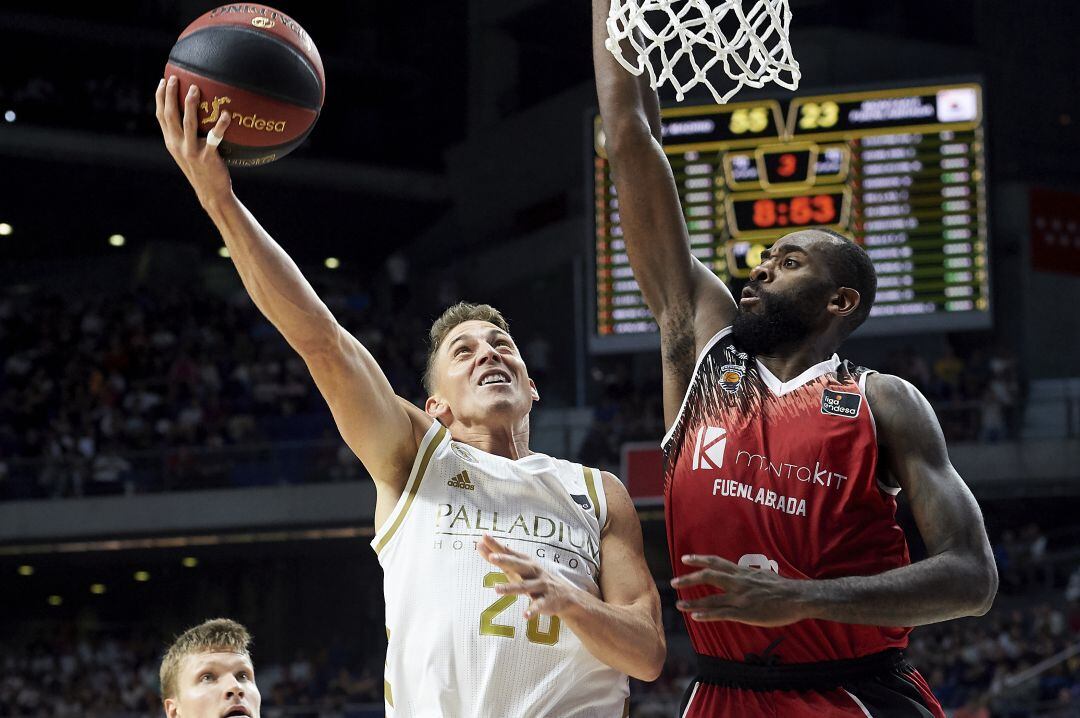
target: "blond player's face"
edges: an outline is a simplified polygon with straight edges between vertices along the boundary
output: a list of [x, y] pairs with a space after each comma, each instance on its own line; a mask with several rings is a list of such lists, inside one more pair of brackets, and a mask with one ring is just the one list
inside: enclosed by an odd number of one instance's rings
[[225, 718], [229, 716], [246, 716], [256, 718], [260, 716], [261, 696], [255, 682], [253, 665], [247, 656], [229, 652], [189, 654], [184, 660], [178, 677], [177, 697], [165, 700], [166, 715], [170, 718]]
[[539, 399], [535, 385], [529, 377], [526, 366], [509, 334], [489, 322], [473, 320], [458, 324], [445, 338], [439, 351], [436, 390], [438, 397], [458, 421], [481, 421], [495, 417], [514, 420], [524, 416], [530, 411], [532, 402]]

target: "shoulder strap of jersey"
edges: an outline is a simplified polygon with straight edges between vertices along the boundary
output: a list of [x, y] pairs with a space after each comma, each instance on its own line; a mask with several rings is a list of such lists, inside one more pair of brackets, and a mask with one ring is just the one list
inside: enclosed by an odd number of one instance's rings
[[606, 527], [608, 518], [607, 505], [607, 500], [601, 473], [598, 469], [581, 466], [588, 497], [599, 526], [601, 535]]
[[435, 452], [442, 443], [449, 440], [449, 430], [438, 421], [433, 421], [432, 425], [425, 434], [419, 445], [412, 469], [401, 496], [390, 515], [370, 543], [377, 554], [387, 545], [403, 521], [417, 494]]
[[716, 333], [701, 350], [695, 364], [694, 370], [675, 419], [661, 441], [661, 447], [665, 448], [670, 442], [682, 420], [685, 409], [689, 398], [697, 382], [701, 364], [718, 342], [732, 333], [732, 326], [727, 326]]

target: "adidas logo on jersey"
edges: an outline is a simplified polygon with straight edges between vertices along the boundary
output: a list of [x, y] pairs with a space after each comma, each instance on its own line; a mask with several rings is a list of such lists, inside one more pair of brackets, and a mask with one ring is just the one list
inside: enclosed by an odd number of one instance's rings
[[475, 486], [470, 479], [467, 471], [463, 471], [448, 480], [447, 485], [451, 487], [470, 490], [475, 490]]

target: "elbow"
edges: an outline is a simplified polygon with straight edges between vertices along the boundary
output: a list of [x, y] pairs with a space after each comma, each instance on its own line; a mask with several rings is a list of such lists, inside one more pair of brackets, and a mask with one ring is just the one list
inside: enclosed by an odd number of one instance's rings
[[632, 117], [609, 125], [605, 124], [605, 147], [608, 155], [612, 157], [630, 154], [638, 152], [645, 146], [650, 146], [656, 141], [648, 123], [643, 117]]
[[971, 583], [973, 590], [973, 596], [969, 616], [982, 616], [989, 612], [997, 595], [999, 582], [998, 573], [995, 562], [990, 558], [980, 562], [978, 574]]
[[666, 640], [662, 628], [657, 626], [658, 636], [645, 653], [642, 662], [634, 672], [630, 674], [633, 678], [645, 682], [651, 682], [657, 680], [662, 674], [666, 658]]
[[333, 316], [328, 312], [312, 317], [299, 326], [289, 329], [281, 328], [282, 334], [295, 351], [306, 360], [317, 361], [323, 357], [340, 355], [342, 348], [342, 338], [339, 325]]
[[662, 673], [664, 665], [663, 659], [659, 660], [651, 660], [629, 675], [635, 679], [644, 682], [652, 682], [658, 679]]

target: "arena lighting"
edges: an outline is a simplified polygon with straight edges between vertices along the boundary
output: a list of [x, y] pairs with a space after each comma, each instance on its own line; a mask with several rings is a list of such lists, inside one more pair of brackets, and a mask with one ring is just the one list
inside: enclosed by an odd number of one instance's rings
[[7, 110], [4, 114], [4, 118], [7, 122], [11, 123], [16, 120], [16, 113], [12, 110]]
[[63, 601], [62, 597], [58, 595], [50, 595], [47, 599], [48, 604], [51, 606], [58, 606], [62, 605]]
[[230, 254], [228, 248], [225, 246], [223, 246], [218, 249], [218, 255], [223, 258], [229, 258]]
[[74, 553], [192, 547], [221, 545], [332, 539], [370, 538], [375, 534], [372, 526], [328, 529], [317, 529], [226, 534], [92, 541], [13, 545], [0, 546], [0, 556], [26, 556], [36, 554]]
[[324, 263], [327, 268], [332, 269], [336, 269], [340, 267], [340, 262], [338, 258], [332, 257], [328, 257]]
[[134, 580], [138, 582], [146, 582], [150, 580], [150, 573], [143, 570], [134, 572]]
[[112, 234], [108, 239], [109, 244], [114, 247], [122, 247], [126, 242], [126, 238], [121, 234]]
[[194, 568], [198, 566], [198, 559], [194, 557], [189, 556], [183, 558], [181, 562], [182, 566], [186, 568]]
[[101, 595], [106, 593], [106, 586], [101, 583], [95, 583], [90, 586], [90, 593], [97, 595]]
[[17, 570], [18, 574], [21, 576], [28, 577], [34, 575], [34, 567], [30, 565], [20, 565]]
[[0, 223], [0, 236], [10, 236], [13, 232], [13, 228], [11, 224], [7, 223]]

